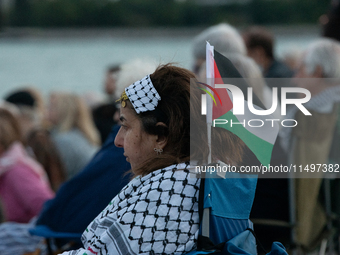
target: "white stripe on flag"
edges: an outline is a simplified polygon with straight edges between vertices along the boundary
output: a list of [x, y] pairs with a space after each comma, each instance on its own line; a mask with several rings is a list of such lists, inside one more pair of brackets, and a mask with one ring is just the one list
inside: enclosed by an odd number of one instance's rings
[[[207, 84], [211, 86], [212, 87], [214, 87], [214, 46], [211, 46], [208, 41], [206, 45], [206, 72]], [[207, 123], [212, 124], [212, 108], [213, 106], [211, 97], [208, 97], [207, 100], [207, 113], [206, 115]]]
[[[278, 134], [279, 130], [279, 126], [277, 122], [278, 121], [266, 121], [270, 119], [274, 119], [276, 118], [272, 115], [267, 115], [263, 116], [259, 115], [256, 115], [251, 112], [250, 111], [248, 107], [248, 103], [245, 99], [244, 102], [244, 115], [234, 115], [239, 121], [241, 123], [245, 123], [245, 128], [250, 132], [260, 138], [272, 144], [274, 144]], [[263, 126], [259, 127], [252, 127], [247, 124], [249, 124], [249, 120], [259, 120], [261, 121], [251, 121], [249, 125], [256, 126], [260, 126], [260, 124], [264, 123]], [[231, 101], [233, 101], [233, 97], [231, 92], [227, 89]], [[263, 109], [259, 107], [255, 105], [254, 105], [254, 108], [260, 110]], [[233, 112], [233, 108], [231, 111]]]

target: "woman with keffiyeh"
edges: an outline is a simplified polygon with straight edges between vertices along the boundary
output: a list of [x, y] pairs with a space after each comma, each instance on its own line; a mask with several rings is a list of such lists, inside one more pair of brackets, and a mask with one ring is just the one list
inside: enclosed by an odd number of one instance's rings
[[[188, 70], [170, 65], [159, 66], [154, 73], [145, 77], [126, 88], [120, 99], [121, 105], [120, 118], [122, 125], [115, 139], [116, 146], [124, 148], [124, 155], [131, 166], [131, 170], [135, 177], [111, 202], [94, 220], [83, 233], [82, 240], [85, 248], [74, 251], [66, 252], [62, 255], [122, 254], [183, 254], [196, 248], [199, 226], [198, 202], [200, 179], [189, 176], [190, 165], [189, 160], [195, 160], [203, 163], [208, 156], [209, 150], [206, 134], [205, 117], [200, 115], [200, 98], [202, 91], [198, 89], [197, 84], [192, 82], [196, 87], [190, 89], [190, 80], [194, 81], [195, 75]], [[217, 152], [212, 151], [214, 158], [229, 163], [236, 163], [241, 160], [242, 142], [235, 136], [224, 129], [218, 136], [225, 146]], [[196, 132], [190, 134], [190, 125], [195, 125]], [[213, 139], [218, 135], [213, 133]]]

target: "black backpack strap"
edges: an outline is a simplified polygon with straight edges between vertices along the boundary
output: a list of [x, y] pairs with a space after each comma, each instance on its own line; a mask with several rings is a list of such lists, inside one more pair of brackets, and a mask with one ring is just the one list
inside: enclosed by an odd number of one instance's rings
[[199, 193], [199, 199], [198, 203], [199, 209], [199, 222], [202, 223], [203, 218], [204, 202], [204, 194], [205, 180], [204, 176], [202, 177], [201, 178]]
[[210, 239], [210, 238], [200, 235], [199, 234], [198, 239], [197, 250], [200, 251], [214, 251], [214, 253], [219, 253], [222, 251], [225, 244], [225, 242], [221, 243], [217, 245], [214, 244]]
[[[224, 246], [225, 242], [222, 243], [217, 245], [214, 244], [209, 237], [198, 235], [197, 248], [198, 251], [215, 251], [216, 253], [221, 252]], [[200, 178], [201, 178], [199, 193], [199, 199], [198, 203], [199, 209], [199, 218], [201, 225], [203, 220], [204, 204], [204, 200], [205, 180], [205, 173], [203, 173]]]
[[253, 234], [254, 238], [255, 236], [256, 243], [262, 251], [266, 254], [268, 253], [263, 246], [257, 237], [253, 229], [249, 228], [245, 229], [249, 231]]

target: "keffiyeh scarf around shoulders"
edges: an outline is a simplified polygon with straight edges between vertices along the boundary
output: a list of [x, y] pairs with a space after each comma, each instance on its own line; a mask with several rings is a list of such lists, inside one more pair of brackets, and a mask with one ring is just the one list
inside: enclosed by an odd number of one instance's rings
[[101, 254], [105, 255], [126, 254], [181, 254], [189, 251], [195, 248], [197, 240], [199, 226], [198, 203], [198, 199], [200, 180], [195, 178], [190, 177], [189, 168], [189, 164], [182, 163], [157, 170], [143, 177], [137, 177], [125, 186], [122, 190], [110, 203], [95, 219], [88, 227], [83, 234], [82, 239], [85, 249], [81, 249], [74, 251], [65, 252], [63, 255], [86, 255]]

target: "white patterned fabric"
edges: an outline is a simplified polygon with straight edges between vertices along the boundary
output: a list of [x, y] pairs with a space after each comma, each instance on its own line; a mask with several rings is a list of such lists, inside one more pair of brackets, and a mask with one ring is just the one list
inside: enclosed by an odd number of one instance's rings
[[29, 229], [35, 227], [36, 219], [38, 218], [33, 218], [29, 223], [25, 223], [7, 222], [0, 224], [0, 255], [23, 255], [29, 252], [33, 252], [37, 249], [41, 249], [41, 255], [45, 255], [48, 254], [47, 247], [45, 243], [45, 239], [43, 237], [33, 236], [29, 234]]
[[137, 113], [138, 114], [142, 112], [151, 111], [155, 110], [158, 104], [158, 101], [162, 99], [154, 87], [150, 78], [150, 75], [148, 75], [141, 79], [142, 80], [137, 81], [129, 86], [130, 87], [125, 88], [125, 92]]
[[111, 202], [100, 215], [99, 214], [83, 233], [82, 240], [85, 248], [74, 251], [65, 252], [63, 255], [86, 255], [101, 254], [105, 255], [124, 254], [182, 254], [195, 249], [198, 235], [199, 225], [198, 202], [200, 179], [190, 177], [189, 168], [189, 163], [182, 163], [177, 165], [173, 165], [153, 172], [143, 177], [138, 177], [132, 180]]

